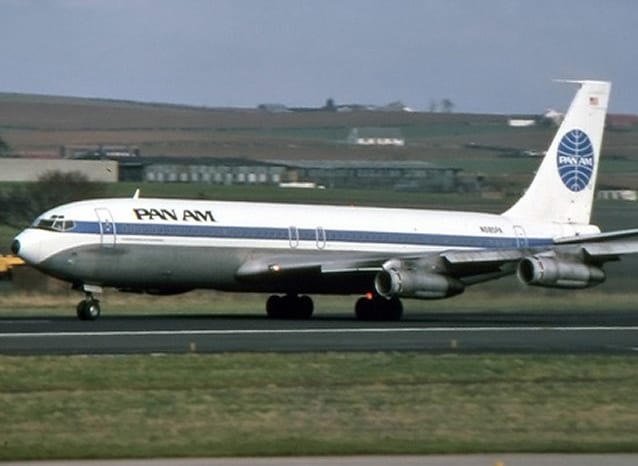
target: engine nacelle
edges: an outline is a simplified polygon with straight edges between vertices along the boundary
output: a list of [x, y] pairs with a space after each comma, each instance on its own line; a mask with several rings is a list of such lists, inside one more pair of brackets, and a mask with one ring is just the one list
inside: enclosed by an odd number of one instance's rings
[[594, 286], [603, 282], [606, 277], [605, 272], [599, 267], [577, 262], [562, 261], [552, 257], [533, 256], [522, 259], [519, 264], [517, 270], [517, 275], [520, 281], [528, 285], [559, 288], [585, 288]]
[[381, 296], [388, 297], [403, 297], [425, 299], [436, 299], [450, 297], [464, 292], [464, 284], [458, 280], [441, 274], [400, 268], [390, 268], [379, 271], [375, 278], [375, 289]]

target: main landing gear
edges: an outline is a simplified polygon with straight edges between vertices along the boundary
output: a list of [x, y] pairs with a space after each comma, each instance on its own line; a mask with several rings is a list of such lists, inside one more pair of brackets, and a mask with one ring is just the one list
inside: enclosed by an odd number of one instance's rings
[[372, 295], [363, 297], [357, 300], [355, 307], [355, 315], [359, 320], [376, 321], [397, 321], [401, 319], [403, 311], [403, 307], [400, 299], [396, 297], [388, 299], [378, 295]]
[[[397, 321], [401, 319], [403, 312], [403, 307], [400, 299], [395, 297], [388, 299], [378, 295], [371, 294], [361, 298], [356, 302], [355, 309], [355, 314], [358, 320], [375, 321]], [[288, 294], [284, 296], [274, 295], [269, 297], [266, 303], [266, 310], [268, 317], [280, 319], [308, 319], [312, 316], [314, 307], [312, 299], [306, 295], [299, 296], [292, 294]]]
[[268, 317], [272, 318], [287, 319], [308, 319], [312, 316], [314, 309], [314, 305], [312, 299], [306, 295], [299, 296], [292, 294], [288, 294], [284, 296], [271, 295], [266, 302], [266, 310]]

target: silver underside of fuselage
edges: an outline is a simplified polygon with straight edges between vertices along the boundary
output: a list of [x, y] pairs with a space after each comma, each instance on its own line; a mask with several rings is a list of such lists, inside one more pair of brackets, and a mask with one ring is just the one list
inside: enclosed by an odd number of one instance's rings
[[[177, 246], [144, 244], [126, 245], [119, 244], [113, 248], [96, 245], [75, 248], [56, 253], [37, 266], [48, 274], [76, 285], [86, 284], [113, 287], [129, 291], [144, 291], [156, 293], [169, 293], [201, 289], [213, 289], [223, 291], [241, 291], [283, 293], [346, 294], [361, 294], [374, 290], [374, 272], [329, 274], [318, 272], [269, 274], [240, 279], [235, 276], [239, 267], [247, 261], [281, 254], [281, 250], [261, 249], [257, 251], [245, 248]], [[338, 258], [342, 253], [337, 252], [297, 251], [300, 257], [321, 255], [323, 259], [333, 257]]]

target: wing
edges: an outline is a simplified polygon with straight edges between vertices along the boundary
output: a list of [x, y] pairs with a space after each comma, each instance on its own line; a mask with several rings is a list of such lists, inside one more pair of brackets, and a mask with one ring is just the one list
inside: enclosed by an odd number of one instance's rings
[[638, 253], [638, 228], [584, 236], [576, 236], [555, 239], [553, 245], [543, 248], [451, 250], [405, 255], [399, 254], [395, 255], [367, 253], [344, 253], [338, 252], [273, 254], [254, 257], [245, 261], [236, 272], [237, 279], [250, 281], [289, 280], [298, 283], [323, 277], [335, 280], [347, 280], [360, 279], [355, 289], [361, 289], [360, 283], [372, 280], [377, 273], [392, 268], [441, 275], [459, 280], [465, 285], [479, 283], [514, 273], [519, 262], [526, 257], [535, 256], [551, 257], [570, 262], [600, 265], [605, 262], [619, 259], [621, 255]]
[[365, 284], [364, 288], [369, 289], [375, 275], [388, 267], [406, 267], [460, 279], [466, 284], [476, 283], [509, 274], [515, 270], [515, 265], [526, 253], [521, 250], [511, 249], [509, 250], [450, 250], [442, 252], [432, 252], [415, 255], [399, 254], [395, 255], [362, 253], [342, 253], [265, 255], [249, 259], [240, 266], [236, 273], [236, 278], [241, 281], [287, 281], [298, 284], [302, 282], [313, 281], [320, 277], [330, 281], [339, 280], [357, 280], [356, 290], [361, 289], [361, 283]]
[[368, 253], [360, 254], [352, 253], [348, 254], [328, 252], [322, 254], [298, 253], [267, 255], [259, 256], [245, 261], [236, 272], [236, 277], [242, 279], [262, 277], [272, 274], [311, 273], [336, 273], [371, 272], [380, 271], [383, 263], [388, 259], [388, 255], [372, 255]]
[[622, 255], [638, 253], [638, 229], [629, 229], [592, 235], [568, 237], [554, 240], [558, 248], [579, 248], [589, 258], [604, 261], [617, 259]]

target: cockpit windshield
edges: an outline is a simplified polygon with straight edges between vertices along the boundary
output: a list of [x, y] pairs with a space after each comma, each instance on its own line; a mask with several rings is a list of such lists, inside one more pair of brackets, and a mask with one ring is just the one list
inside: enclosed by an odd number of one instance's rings
[[65, 219], [63, 215], [53, 215], [49, 218], [39, 218], [34, 222], [33, 227], [47, 230], [62, 231], [70, 231], [75, 229], [76, 223], [72, 220]]

